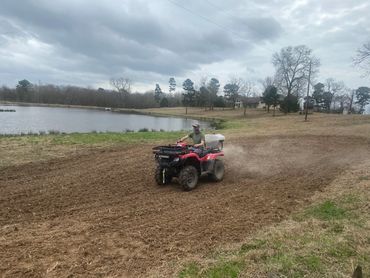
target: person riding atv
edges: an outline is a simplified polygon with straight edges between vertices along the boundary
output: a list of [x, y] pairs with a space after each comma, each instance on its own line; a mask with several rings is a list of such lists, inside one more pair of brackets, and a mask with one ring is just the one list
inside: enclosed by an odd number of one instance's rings
[[201, 154], [205, 146], [205, 138], [204, 134], [200, 131], [200, 126], [198, 122], [196, 121], [192, 122], [193, 132], [183, 137], [178, 141], [181, 142], [182, 142], [187, 139], [190, 138], [193, 140], [193, 147], [195, 148], [194, 151], [199, 154]]

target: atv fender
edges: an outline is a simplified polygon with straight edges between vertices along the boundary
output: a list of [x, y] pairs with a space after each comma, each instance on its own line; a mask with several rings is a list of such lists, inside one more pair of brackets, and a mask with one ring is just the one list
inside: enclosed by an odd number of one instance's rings
[[187, 153], [189, 154], [185, 154], [180, 157], [182, 160], [186, 160], [190, 158], [192, 158], [198, 161], [200, 161], [199, 156], [195, 153]]
[[224, 153], [222, 152], [218, 153], [211, 153], [206, 155], [201, 159], [202, 161], [213, 160], [217, 159], [220, 156], [224, 156]]
[[189, 165], [193, 166], [197, 169], [199, 176], [201, 173], [201, 161], [198, 156], [197, 154], [193, 153], [188, 153], [190, 154], [183, 155], [181, 156], [180, 161], [182, 161], [182, 165], [184, 166], [188, 166]]

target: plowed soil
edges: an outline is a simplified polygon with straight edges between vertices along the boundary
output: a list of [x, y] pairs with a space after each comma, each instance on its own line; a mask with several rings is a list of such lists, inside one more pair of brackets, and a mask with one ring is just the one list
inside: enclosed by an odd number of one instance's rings
[[282, 136], [233, 139], [226, 144], [225, 151], [226, 176], [222, 182], [213, 183], [204, 178], [193, 192], [183, 192], [176, 182], [164, 187], [156, 186], [153, 179], [154, 163], [150, 145], [130, 146], [89, 152], [85, 154], [43, 163], [35, 163], [2, 169], [0, 176], [0, 275], [7, 277], [73, 277], [77, 276], [144, 277], [153, 269], [169, 261], [177, 262], [194, 254], [205, 254], [220, 246], [242, 241], [245, 237], [263, 226], [278, 222], [307, 203], [314, 192], [322, 189], [350, 165], [361, 162], [362, 157], [369, 155], [369, 140], [357, 137]]

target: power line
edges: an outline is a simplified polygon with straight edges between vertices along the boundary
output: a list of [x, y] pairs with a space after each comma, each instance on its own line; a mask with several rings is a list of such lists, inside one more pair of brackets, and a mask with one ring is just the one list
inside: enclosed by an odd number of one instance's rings
[[219, 6], [208, 0], [205, 0], [205, 1], [215, 8], [221, 10], [223, 12], [224, 12], [223, 8]]
[[[176, 1], [172, 0], [166, 0], [169, 2], [174, 5], [188, 12], [189, 13], [194, 15], [210, 23], [227, 32], [229, 32], [233, 34], [242, 40], [251, 42], [246, 38], [241, 36], [236, 32], [235, 31], [216, 22], [200, 14], [198, 14], [194, 12], [190, 9], [182, 5]], [[226, 13], [223, 8], [219, 6], [214, 4], [208, 0], [204, 0], [213, 6], [214, 7], [220, 10], [225, 13]], [[258, 46], [273, 52], [275, 51], [266, 46]], [[226, 12], [231, 15], [233, 15], [229, 12]]]
[[169, 2], [192, 14], [203, 19], [204, 20], [210, 23], [227, 32], [231, 32], [232, 33], [236, 36], [243, 40], [247, 40], [247, 39], [241, 36], [236, 32], [214, 21], [202, 15], [198, 14], [194, 12], [188, 8], [182, 5], [175, 1], [171, 0], [166, 0]]
[[[206, 2], [211, 6], [212, 6], [216, 9], [222, 13], [226, 15], [232, 16], [232, 17], [236, 15], [234, 14], [230, 11], [229, 10], [225, 10], [225, 8], [215, 4], [212, 1], [208, 0], [203, 0]], [[269, 51], [274, 52], [274, 50], [273, 50], [269, 47], [265, 45], [266, 46], [262, 46], [262, 48], [264, 48]]]

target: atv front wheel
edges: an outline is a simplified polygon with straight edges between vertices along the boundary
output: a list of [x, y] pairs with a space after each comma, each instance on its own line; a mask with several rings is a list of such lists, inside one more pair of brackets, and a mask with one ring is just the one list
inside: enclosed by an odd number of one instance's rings
[[172, 178], [167, 172], [168, 170], [159, 166], [157, 166], [155, 173], [155, 180], [158, 185], [165, 185], [171, 182]]
[[222, 180], [224, 176], [225, 169], [224, 168], [224, 164], [222, 160], [216, 159], [218, 160], [215, 160], [213, 172], [209, 174], [209, 175], [212, 180], [217, 182]]
[[199, 176], [198, 175], [198, 171], [194, 166], [188, 165], [190, 166], [185, 166], [181, 171], [178, 178], [179, 182], [185, 191], [189, 191], [195, 188], [197, 184]]

